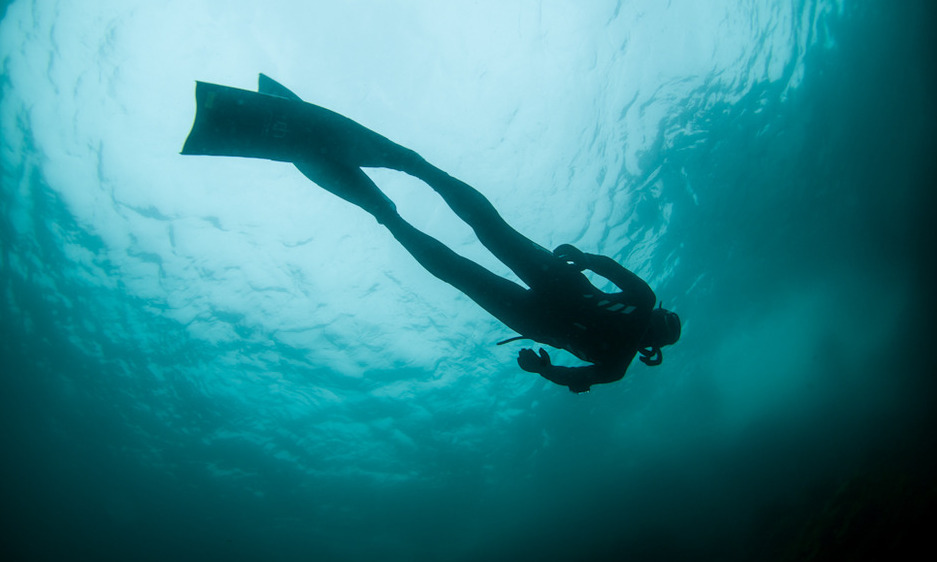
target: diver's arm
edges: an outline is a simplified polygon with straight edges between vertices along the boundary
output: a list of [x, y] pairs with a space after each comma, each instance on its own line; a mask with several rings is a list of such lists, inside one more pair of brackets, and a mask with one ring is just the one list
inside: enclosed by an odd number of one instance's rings
[[570, 262], [581, 270], [587, 269], [609, 280], [621, 289], [623, 293], [633, 297], [636, 302], [649, 308], [653, 308], [656, 301], [656, 296], [644, 280], [609, 257], [602, 255], [584, 253], [570, 244], [563, 244], [554, 251], [554, 255], [561, 259]]
[[618, 369], [605, 365], [596, 364], [579, 367], [565, 367], [552, 365], [546, 351], [541, 348], [539, 352], [539, 356], [530, 349], [522, 349], [518, 356], [518, 364], [525, 371], [536, 373], [556, 384], [568, 387], [571, 392], [580, 393], [589, 391], [590, 387], [595, 384], [611, 383], [619, 380], [624, 376], [625, 368]]
[[648, 301], [650, 309], [654, 306], [656, 298], [653, 292], [644, 280], [612, 259], [604, 255], [584, 254], [587, 259], [587, 268], [597, 274], [609, 280], [617, 286], [625, 293], [633, 295], [641, 301]]
[[599, 365], [594, 364], [589, 366], [575, 367], [550, 366], [539, 373], [542, 377], [556, 384], [568, 387], [571, 392], [580, 393], [589, 391], [592, 385], [615, 382], [623, 378], [625, 372], [614, 373]]

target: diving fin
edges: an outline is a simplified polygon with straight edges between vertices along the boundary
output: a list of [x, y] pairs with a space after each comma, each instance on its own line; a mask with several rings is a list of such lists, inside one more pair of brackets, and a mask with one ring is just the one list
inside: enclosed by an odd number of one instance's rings
[[293, 163], [308, 178], [321, 187], [369, 212], [381, 222], [396, 213], [395, 206], [373, 183], [360, 168], [363, 162], [377, 166], [381, 165], [378, 154], [367, 148], [393, 143], [341, 115], [302, 101], [293, 93], [271, 79], [262, 77], [260, 88], [270, 93], [253, 92], [202, 82], [196, 84], [196, 117], [191, 131], [183, 147], [182, 154], [251, 157]]
[[303, 102], [291, 91], [265, 75], [259, 75], [260, 93], [203, 82], [196, 82], [196, 114], [192, 129], [182, 149], [182, 154], [250, 157], [289, 162], [328, 160], [347, 167], [381, 167], [403, 170], [423, 160], [415, 153], [339, 114], [318, 106]]

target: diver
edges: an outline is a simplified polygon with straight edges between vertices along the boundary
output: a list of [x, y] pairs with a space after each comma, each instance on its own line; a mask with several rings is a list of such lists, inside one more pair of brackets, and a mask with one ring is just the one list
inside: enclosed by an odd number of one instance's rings
[[[370, 213], [429, 273], [456, 288], [519, 335], [498, 343], [526, 339], [567, 351], [591, 365], [576, 367], [555, 366], [546, 350], [521, 349], [516, 360], [519, 367], [578, 393], [589, 391], [592, 385], [620, 381], [635, 356], [650, 367], [662, 363], [661, 347], [677, 343], [682, 327], [677, 314], [655, 305], [656, 296], [645, 281], [607, 256], [588, 254], [566, 243], [550, 252], [511, 228], [481, 193], [424, 160], [421, 156], [341, 115], [307, 103], [280, 84], [261, 73], [258, 93], [198, 81], [196, 88], [196, 118], [181, 154], [253, 157], [293, 163], [306, 177], [325, 189]], [[427, 183], [474, 232], [484, 246], [519, 277], [529, 288], [503, 278], [459, 255], [434, 238], [416, 229], [398, 214], [395, 206], [363, 171], [363, 167], [382, 167], [405, 172]], [[596, 288], [582, 273], [586, 269], [611, 281], [621, 292], [607, 293]]]

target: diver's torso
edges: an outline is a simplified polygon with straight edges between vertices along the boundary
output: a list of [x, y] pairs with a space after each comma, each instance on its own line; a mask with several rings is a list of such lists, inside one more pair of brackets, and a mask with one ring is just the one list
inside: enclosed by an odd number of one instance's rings
[[651, 309], [645, 304], [636, 302], [624, 293], [607, 293], [594, 289], [574, 295], [564, 295], [559, 298], [549, 298], [544, 295], [545, 302], [541, 305], [546, 313], [543, 325], [544, 333], [535, 339], [552, 346], [564, 349], [581, 359], [592, 363], [611, 364], [631, 360], [635, 354], [649, 322]]

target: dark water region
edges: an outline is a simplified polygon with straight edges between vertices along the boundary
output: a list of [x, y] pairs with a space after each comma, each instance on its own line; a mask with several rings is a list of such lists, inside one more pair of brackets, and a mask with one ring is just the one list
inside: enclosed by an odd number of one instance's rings
[[[933, 12], [931, 2], [847, 2], [825, 31], [836, 46], [807, 50], [798, 87], [787, 89], [787, 80], [759, 82], [740, 98], [712, 102], [706, 84], [662, 120], [660, 140], [641, 155], [644, 163], [622, 189], [658, 182], [663, 196], [637, 199], [634, 237], [659, 230], [663, 208], [671, 209], [665, 233], [657, 238], [647, 271], [668, 273], [654, 289], [686, 319], [686, 335], [657, 373], [632, 367], [627, 381], [575, 398], [560, 387], [523, 386], [509, 359], [489, 355], [490, 331], [466, 335], [443, 307], [434, 318], [457, 337], [479, 339], [476, 378], [456, 376], [421, 394], [415, 383], [438, 379], [446, 363], [385, 365], [357, 378], [339, 376], [346, 362], [327, 348], [262, 341], [271, 333], [219, 308], [214, 323], [235, 335], [210, 340], [170, 314], [170, 303], [185, 287], [155, 295], [139, 293], [106, 223], [89, 224], [57, 177], [35, 117], [5, 111], [0, 266], [0, 446], [5, 453], [0, 468], [0, 549], [16, 560], [897, 560], [928, 548], [937, 492], [934, 423], [935, 202]], [[209, 285], [225, 275], [204, 261], [198, 282]], [[170, 275], [171, 254], [140, 257]], [[423, 331], [411, 328], [400, 345], [427, 346]], [[11, 104], [22, 85], [6, 75], [2, 96]], [[153, 206], [150, 221], [164, 223], [183, 220]], [[415, 382], [399, 394], [376, 396], [396, 384]], [[619, 244], [609, 228], [595, 244]], [[522, 209], [529, 197], [502, 200]], [[398, 294], [378, 285], [386, 300]]]

